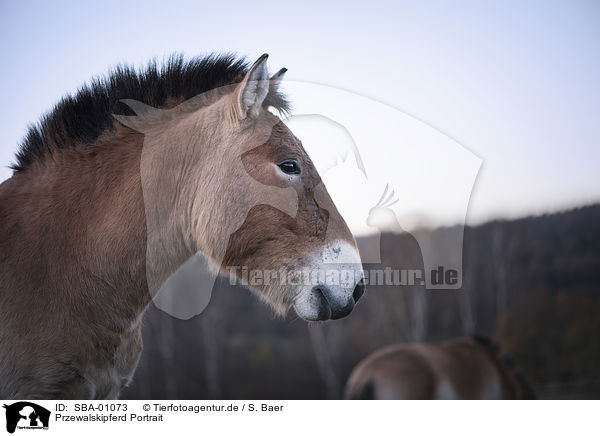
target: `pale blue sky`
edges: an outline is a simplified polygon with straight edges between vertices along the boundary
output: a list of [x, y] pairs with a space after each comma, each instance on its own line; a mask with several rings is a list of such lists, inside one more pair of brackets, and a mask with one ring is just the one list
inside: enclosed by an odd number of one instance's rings
[[272, 68], [288, 67], [288, 78], [331, 85], [395, 106], [456, 139], [484, 160], [469, 207], [469, 221], [475, 223], [494, 217], [512, 217], [557, 210], [600, 200], [598, 165], [600, 161], [600, 1], [395, 2], [272, 2], [141, 2], [102, 1], [92, 5], [81, 2], [1, 2], [0, 7], [0, 47], [3, 63], [0, 73], [0, 88], [3, 105], [0, 130], [0, 181], [11, 175], [7, 167], [28, 124], [35, 121], [66, 93], [75, 91], [83, 82], [120, 62], [139, 63], [177, 51], [190, 56], [216, 51], [231, 51], [254, 58], [268, 51]]

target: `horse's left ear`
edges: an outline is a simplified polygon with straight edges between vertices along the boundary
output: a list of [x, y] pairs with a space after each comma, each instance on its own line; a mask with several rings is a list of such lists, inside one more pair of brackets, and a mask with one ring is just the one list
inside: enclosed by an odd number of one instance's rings
[[283, 78], [283, 77], [287, 71], [287, 68], [282, 68], [270, 78], [270, 85], [269, 92], [277, 92]]
[[269, 85], [270, 81], [268, 75], [266, 63], [269, 54], [263, 54], [252, 66], [242, 81], [236, 89], [234, 94], [237, 114], [241, 120], [249, 116], [253, 118], [257, 118], [262, 105], [269, 91]]

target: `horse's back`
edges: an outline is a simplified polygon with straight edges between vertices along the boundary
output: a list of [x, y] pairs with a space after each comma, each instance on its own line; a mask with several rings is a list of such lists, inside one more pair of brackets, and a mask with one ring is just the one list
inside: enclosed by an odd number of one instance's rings
[[357, 365], [351, 375], [346, 388], [346, 398], [353, 399], [428, 399], [434, 395], [434, 374], [431, 367], [425, 358], [417, 350], [423, 344], [402, 344], [384, 348], [370, 355]]
[[393, 345], [375, 352], [359, 363], [352, 373], [347, 384], [346, 397], [352, 399], [501, 399], [515, 397], [506, 371], [501, 367], [502, 363], [492, 355], [490, 350], [473, 338], [460, 338], [440, 344], [414, 343]]

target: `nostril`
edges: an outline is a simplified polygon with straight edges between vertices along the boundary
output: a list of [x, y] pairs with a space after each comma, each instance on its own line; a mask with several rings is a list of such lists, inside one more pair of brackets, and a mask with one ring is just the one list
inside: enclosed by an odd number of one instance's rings
[[315, 298], [319, 313], [319, 320], [329, 319], [336, 320], [344, 317], [350, 313], [354, 307], [354, 300], [349, 298], [348, 294], [341, 289], [326, 287], [328, 286], [315, 286], [312, 290], [313, 298]]
[[325, 290], [321, 287], [317, 286], [312, 289], [313, 296], [316, 300], [316, 306], [318, 309], [317, 319], [321, 320], [330, 319], [332, 314], [332, 310], [324, 292]]
[[362, 278], [356, 286], [353, 293], [353, 298], [355, 303], [361, 298], [365, 291], [365, 287], [363, 279]]

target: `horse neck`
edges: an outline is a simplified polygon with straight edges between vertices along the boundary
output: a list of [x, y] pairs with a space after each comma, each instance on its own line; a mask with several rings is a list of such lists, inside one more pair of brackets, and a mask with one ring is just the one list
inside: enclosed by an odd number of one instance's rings
[[32, 287], [45, 287], [49, 299], [53, 293], [68, 307], [85, 307], [90, 313], [109, 314], [110, 320], [126, 329], [129, 322], [138, 319], [149, 303], [145, 274], [146, 226], [139, 170], [142, 135], [130, 133], [111, 138], [86, 149], [68, 148], [56, 151], [53, 156], [15, 175], [0, 195], [3, 210], [11, 210], [10, 219], [23, 234], [11, 234], [10, 248], [33, 254], [27, 265], [21, 263], [13, 268], [37, 276], [32, 280], [24, 280]]

